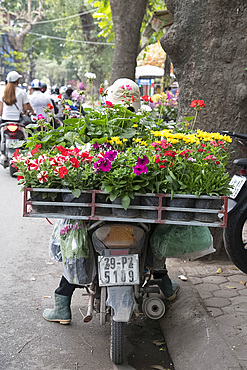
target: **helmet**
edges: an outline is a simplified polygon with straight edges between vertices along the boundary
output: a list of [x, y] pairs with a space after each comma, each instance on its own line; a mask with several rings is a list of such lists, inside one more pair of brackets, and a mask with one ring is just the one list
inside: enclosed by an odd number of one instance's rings
[[31, 82], [31, 86], [32, 88], [41, 89], [41, 84], [40, 80], [36, 79], [35, 79]]
[[47, 89], [47, 84], [42, 82], [41, 83], [41, 92], [43, 92], [44, 93]]
[[15, 71], [12, 71], [7, 74], [7, 79], [6, 77], [7, 82], [15, 82], [20, 78], [23, 76], [19, 74], [19, 73]]

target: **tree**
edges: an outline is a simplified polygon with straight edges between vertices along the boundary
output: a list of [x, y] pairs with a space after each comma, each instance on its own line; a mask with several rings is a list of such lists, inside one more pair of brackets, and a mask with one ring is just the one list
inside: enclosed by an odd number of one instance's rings
[[148, 0], [126, 0], [124, 3], [120, 0], [110, 0], [111, 9], [115, 35], [115, 46], [111, 78], [111, 82], [112, 82], [121, 77], [125, 77], [134, 80], [135, 76], [136, 59], [138, 54], [138, 49], [140, 41], [140, 30], [143, 18], [145, 13]]
[[[247, 73], [245, 69], [247, 57], [247, 40], [245, 36], [247, 13], [247, 3], [241, 0], [237, 0], [233, 2], [226, 0], [199, 0], [191, 2], [191, 0], [166, 0], [167, 9], [174, 15], [174, 23], [167, 33], [160, 40], [165, 51], [171, 58], [174, 67], [174, 71], [180, 86], [179, 107], [179, 116], [182, 117], [189, 113], [190, 100], [201, 99], [205, 100], [206, 108], [201, 111], [197, 123], [197, 127], [210, 131], [231, 130], [246, 133], [247, 103]], [[212, 232], [216, 248], [219, 252], [223, 246], [222, 235], [222, 230], [217, 229]], [[240, 156], [237, 150], [233, 156]], [[231, 173], [235, 170], [231, 169]]]
[[167, 9], [174, 15], [174, 22], [170, 29], [161, 39], [161, 44], [166, 52], [171, 58], [174, 68], [174, 72], [180, 85], [179, 114], [182, 118], [189, 110], [190, 102], [195, 99], [204, 99], [206, 106], [205, 110], [201, 110], [197, 124], [200, 128], [214, 131], [231, 130], [245, 133], [247, 110], [247, 73], [245, 69], [247, 57], [247, 40], [245, 36], [247, 13], [247, 3], [241, 0], [237, 0], [233, 2], [226, 0], [199, 0], [192, 2], [188, 0], [166, 0]]
[[[35, 6], [36, 7], [32, 6], [32, 0], [28, 0], [24, 1], [19, 1], [16, 5], [16, 1], [3, 1], [1, 4], [7, 13], [7, 21], [8, 25], [4, 24], [1, 30], [7, 33], [10, 45], [13, 49], [18, 52], [22, 52], [26, 35], [30, 32], [31, 28], [39, 21], [42, 19], [43, 15], [42, 1], [35, 1]], [[12, 26], [10, 24], [13, 22]]]
[[[114, 54], [111, 77], [111, 82], [114, 82], [117, 78], [124, 77], [135, 79], [135, 75], [136, 59], [143, 46], [140, 42], [140, 31], [143, 31], [154, 10], [165, 9], [163, 0], [140, 0], [136, 1], [106, 0], [102, 1], [92, 0], [88, 0], [98, 9], [94, 16], [98, 20], [101, 31], [99, 35], [103, 35], [107, 40], [112, 42], [115, 35], [115, 43]], [[149, 43], [153, 43], [157, 41], [151, 34]]]

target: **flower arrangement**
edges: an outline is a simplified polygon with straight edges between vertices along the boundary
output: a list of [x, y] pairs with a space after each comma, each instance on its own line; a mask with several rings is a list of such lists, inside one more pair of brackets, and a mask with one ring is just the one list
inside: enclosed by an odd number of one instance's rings
[[153, 95], [151, 99], [153, 104], [152, 105], [153, 110], [158, 113], [159, 117], [159, 120], [162, 116], [164, 120], [169, 121], [176, 121], [178, 108], [177, 110], [178, 100], [178, 99], [174, 97], [172, 93], [169, 91], [165, 91], [167, 92], [162, 92], [161, 94], [157, 94]]
[[193, 106], [197, 111], [192, 124], [193, 130], [169, 129], [164, 121], [154, 120], [150, 114], [146, 112], [135, 113], [128, 110], [128, 101], [132, 98], [130, 90], [124, 86], [122, 90], [126, 90], [124, 106], [108, 104], [104, 107], [88, 109], [85, 117], [66, 119], [63, 126], [55, 130], [41, 119], [37, 124], [42, 126], [42, 130], [37, 131], [32, 134], [23, 148], [17, 149], [11, 163], [18, 168], [18, 183], [22, 186], [48, 188], [66, 188], [72, 191], [74, 197], [79, 197], [82, 190], [103, 190], [108, 193], [111, 201], [121, 197], [123, 208], [127, 209], [136, 192], [144, 194], [150, 192], [158, 193], [163, 192], [173, 195], [174, 193], [199, 195], [228, 195], [230, 178], [225, 168], [229, 157], [228, 145], [232, 141], [230, 137], [216, 133], [210, 133], [200, 130], [194, 130], [197, 114], [205, 105], [203, 101], [194, 101]]

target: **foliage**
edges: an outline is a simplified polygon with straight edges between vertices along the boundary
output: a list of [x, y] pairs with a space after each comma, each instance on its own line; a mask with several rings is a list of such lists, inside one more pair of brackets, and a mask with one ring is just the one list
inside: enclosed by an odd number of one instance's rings
[[[191, 194], [198, 196], [202, 194], [211, 195], [228, 195], [230, 178], [225, 168], [229, 158], [228, 145], [231, 141], [230, 137], [221, 135], [217, 133], [209, 133], [199, 130], [195, 131], [176, 124], [173, 129], [169, 129], [167, 124], [162, 120], [158, 120], [145, 111], [136, 113], [129, 111], [126, 105], [113, 105], [108, 102], [106, 106], [93, 109], [88, 109], [85, 117], [66, 119], [65, 126], [54, 130], [52, 126], [40, 118], [36, 126], [32, 125], [28, 129], [31, 135], [22, 149], [16, 151], [12, 162], [18, 169], [17, 175], [21, 186], [59, 188], [66, 187], [72, 191], [77, 198], [83, 190], [90, 189], [103, 190], [109, 194], [111, 201], [121, 197], [123, 207], [127, 209], [135, 192], [143, 193], [156, 192]], [[201, 108], [204, 104], [196, 102], [194, 108]], [[31, 129], [37, 128], [41, 130], [32, 133]]]

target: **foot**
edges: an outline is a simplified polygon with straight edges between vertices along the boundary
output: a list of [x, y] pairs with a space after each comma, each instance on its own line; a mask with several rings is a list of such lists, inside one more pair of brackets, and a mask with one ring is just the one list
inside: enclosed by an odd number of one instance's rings
[[59, 322], [61, 324], [69, 324], [71, 322], [71, 318], [68, 316], [62, 317], [59, 315], [58, 314], [55, 309], [50, 309], [48, 308], [43, 311], [43, 318], [48, 321], [53, 322]]
[[172, 281], [172, 287], [173, 293], [172, 295], [168, 297], [166, 296], [165, 298], [169, 301], [171, 301], [175, 299], [180, 288], [180, 286], [174, 281]]

